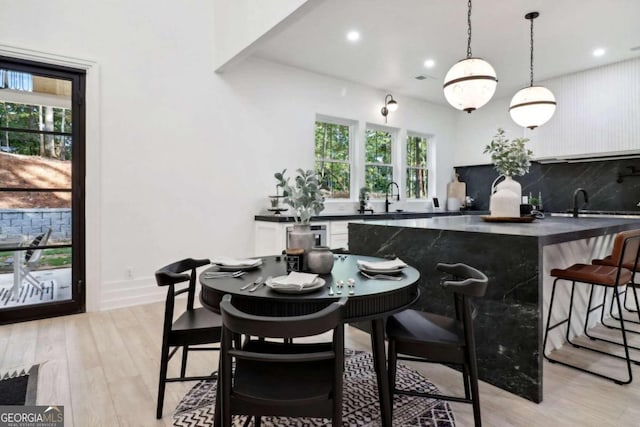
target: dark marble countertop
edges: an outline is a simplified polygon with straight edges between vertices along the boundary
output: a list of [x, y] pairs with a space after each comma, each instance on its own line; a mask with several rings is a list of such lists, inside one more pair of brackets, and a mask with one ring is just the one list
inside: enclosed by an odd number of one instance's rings
[[[479, 215], [488, 214], [488, 211], [481, 211], [461, 210], [459, 211], [425, 211], [421, 212], [415, 211], [404, 211], [398, 212], [396, 211], [387, 213], [381, 212], [360, 214], [358, 213], [341, 213], [322, 215], [312, 217], [311, 222], [351, 220], [357, 219], [368, 220], [390, 220], [407, 219], [426, 218], [446, 216]], [[278, 222], [294, 222], [293, 216], [277, 215], [257, 215], [253, 218], [257, 221]]]
[[573, 218], [547, 216], [545, 219], [537, 219], [530, 223], [506, 223], [486, 222], [476, 215], [465, 215], [463, 216], [455, 216], [397, 220], [383, 220], [367, 222], [366, 225], [372, 225], [407, 228], [416, 228], [474, 233], [497, 234], [531, 237], [538, 238], [540, 244], [544, 245], [582, 239], [602, 235], [611, 234], [630, 229], [640, 228], [640, 219], [630, 219], [603, 217]]

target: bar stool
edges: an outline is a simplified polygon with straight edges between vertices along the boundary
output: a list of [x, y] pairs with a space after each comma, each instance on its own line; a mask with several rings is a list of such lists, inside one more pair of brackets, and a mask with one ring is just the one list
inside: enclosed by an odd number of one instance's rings
[[[590, 313], [600, 308], [604, 311], [604, 303], [592, 308], [594, 286], [603, 286], [606, 292], [611, 287], [620, 314], [622, 309], [618, 287], [630, 284], [633, 275], [632, 271], [622, 266], [632, 260], [634, 266], [638, 266], [638, 258], [640, 254], [640, 230], [621, 232], [615, 237], [611, 260], [612, 265], [575, 264], [565, 269], [553, 269], [550, 275], [556, 278], [553, 285], [543, 345], [543, 356], [552, 363], [557, 363], [603, 378], [608, 379], [618, 384], [629, 384], [632, 380], [631, 361], [625, 326], [623, 316], [619, 318], [622, 343], [614, 341], [598, 338], [600, 340], [623, 346], [625, 351], [625, 357], [578, 344], [570, 340], [569, 336], [576, 283], [583, 283], [590, 286], [590, 294], [585, 317], [585, 332], [586, 332]], [[623, 380], [609, 376], [547, 356], [545, 350], [549, 331], [566, 323], [566, 341], [576, 348], [582, 348], [626, 361], [628, 378]], [[556, 286], [559, 280], [572, 281], [569, 311], [567, 318], [553, 325], [550, 325]], [[635, 295], [636, 290], [632, 287]]]
[[[629, 287], [637, 289], [640, 285], [636, 280], [636, 274], [640, 272], [640, 265], [635, 264], [632, 256], [628, 256], [623, 262], [622, 266], [632, 271], [633, 275], [631, 281], [620, 294], [625, 296], [622, 305], [626, 311], [638, 313], [639, 320], [626, 319], [627, 322], [631, 322], [636, 324], [640, 324], [640, 304], [638, 300], [636, 292], [634, 292], [635, 300], [635, 309], [627, 306], [628, 293]], [[592, 260], [592, 264], [597, 265], [615, 265], [613, 261], [612, 254], [602, 259], [596, 259]], [[613, 312], [613, 298], [609, 308], [609, 315], [616, 320], [619, 320]], [[604, 326], [609, 328], [620, 329], [612, 325], [609, 325], [604, 322], [604, 309], [601, 314], [601, 320]], [[630, 330], [628, 332], [640, 334], [640, 331]], [[605, 291], [603, 302], [604, 304], [607, 293]]]

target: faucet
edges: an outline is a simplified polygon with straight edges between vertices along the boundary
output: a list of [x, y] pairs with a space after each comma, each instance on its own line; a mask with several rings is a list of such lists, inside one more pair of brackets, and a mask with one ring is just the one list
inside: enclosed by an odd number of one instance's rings
[[392, 186], [395, 185], [397, 190], [396, 201], [400, 201], [400, 196], [399, 187], [397, 183], [393, 181], [391, 181], [388, 185], [386, 189], [385, 198], [385, 212], [388, 213], [389, 211], [389, 206], [392, 202], [389, 201], [389, 190], [391, 187], [391, 196], [393, 199], [393, 190]]
[[573, 217], [576, 218], [578, 217], [578, 206], [577, 202], [579, 193], [583, 193], [584, 199], [584, 203], [583, 208], [588, 202], [588, 195], [585, 189], [583, 188], [579, 188], [574, 191], [573, 200]]

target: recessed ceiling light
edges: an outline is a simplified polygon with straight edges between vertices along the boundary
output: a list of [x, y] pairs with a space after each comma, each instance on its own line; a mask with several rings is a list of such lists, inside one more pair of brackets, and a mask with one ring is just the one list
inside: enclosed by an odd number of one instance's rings
[[435, 65], [435, 61], [432, 59], [428, 59], [424, 61], [424, 66], [427, 68], [431, 68]]
[[360, 34], [358, 31], [352, 30], [347, 33], [347, 39], [352, 42], [355, 42], [359, 40], [360, 38]]
[[593, 51], [593, 56], [598, 57], [603, 56], [605, 53], [605, 49], [599, 48], [598, 48]]

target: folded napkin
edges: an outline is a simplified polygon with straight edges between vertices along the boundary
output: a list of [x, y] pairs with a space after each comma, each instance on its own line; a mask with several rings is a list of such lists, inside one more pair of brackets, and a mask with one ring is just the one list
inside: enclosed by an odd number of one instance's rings
[[270, 287], [278, 289], [299, 289], [301, 290], [307, 287], [312, 285], [318, 276], [317, 274], [304, 273], [296, 272], [290, 272], [288, 276], [283, 276], [272, 279], [270, 283]]
[[359, 260], [357, 262], [359, 268], [364, 267], [365, 269], [382, 270], [396, 270], [407, 266], [408, 265], [398, 258], [387, 261], [371, 262]]
[[226, 257], [216, 257], [218, 258], [211, 259], [211, 263], [226, 266], [254, 266], [262, 264], [262, 259], [258, 258], [259, 259], [237, 259]]

